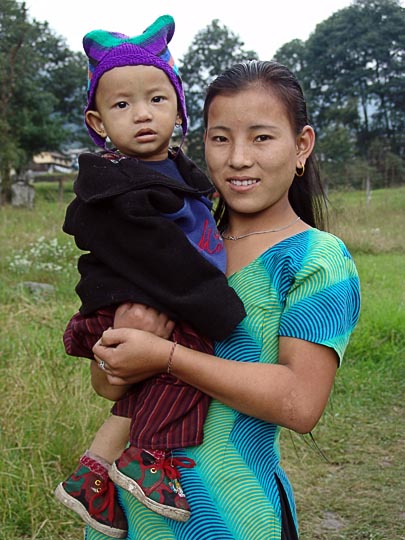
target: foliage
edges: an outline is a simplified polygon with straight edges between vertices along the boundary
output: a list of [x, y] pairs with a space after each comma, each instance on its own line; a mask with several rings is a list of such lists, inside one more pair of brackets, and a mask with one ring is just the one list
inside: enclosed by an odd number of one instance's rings
[[34, 154], [47, 149], [57, 149], [72, 138], [68, 122], [77, 122], [77, 114], [71, 112], [81, 110], [85, 95], [86, 65], [81, 55], [71, 53], [64, 40], [53, 33], [46, 22], [42, 23], [30, 19], [25, 3], [19, 3], [15, 0], [0, 0], [0, 177], [2, 181], [2, 202], [10, 201], [11, 171], [15, 169], [17, 176]]
[[87, 68], [87, 59], [83, 52], [69, 52], [64, 60], [56, 64], [49, 77], [48, 86], [49, 91], [58, 99], [55, 108], [57, 116], [62, 118], [65, 124], [65, 128], [69, 128], [69, 138], [63, 141], [64, 143], [81, 141], [86, 145], [89, 141], [87, 131], [84, 127], [83, 111], [86, 100]]
[[15, 250], [12, 256], [7, 258], [10, 271], [16, 274], [22, 274], [38, 272], [42, 275], [49, 273], [62, 272], [70, 269], [69, 265], [75, 260], [76, 251], [70, 244], [62, 243], [56, 238], [46, 239], [43, 235], [24, 248]]
[[[329, 188], [349, 186], [360, 188], [370, 184], [374, 189], [405, 183], [405, 49], [405, 11], [398, 0], [354, 0], [350, 6], [338, 11], [318, 25], [307, 41], [293, 40], [280, 48], [274, 58], [289, 66], [302, 82], [309, 105], [310, 119], [317, 131], [317, 152]], [[89, 142], [82, 115], [86, 89], [86, 60], [84, 54], [70, 52], [63, 38], [54, 34], [47, 22], [39, 22], [30, 18], [26, 4], [17, 0], [0, 0], [0, 204], [9, 201], [12, 173], [20, 174], [34, 153], [45, 150], [56, 150], [73, 141], [85, 144]], [[258, 57], [254, 51], [247, 51], [239, 37], [216, 19], [210, 25], [198, 32], [179, 65], [184, 82], [190, 127], [185, 143], [186, 152], [204, 169], [202, 104], [206, 87], [213, 78], [234, 62]]]
[[[333, 180], [334, 184], [346, 183], [346, 170], [348, 161], [365, 160], [372, 169], [373, 184], [379, 187], [397, 184], [405, 181], [404, 167], [405, 151], [405, 9], [401, 7], [398, 0], [355, 0], [350, 6], [338, 11], [317, 26], [314, 32], [304, 44], [296, 40], [284, 45], [276, 54], [276, 58], [294, 71], [303, 84], [313, 122], [318, 132], [320, 158], [339, 174]], [[340, 152], [339, 141], [344, 143]]]
[[[403, 494], [405, 489], [405, 463], [403, 459], [403, 433], [405, 378], [405, 327], [403, 272], [405, 257], [401, 223], [405, 207], [405, 188], [374, 191], [368, 204], [362, 191], [331, 192], [332, 231], [341, 236], [351, 249], [360, 273], [362, 288], [362, 310], [360, 320], [338, 374], [330, 402], [323, 417], [313, 433], [319, 452], [310, 439], [283, 430], [281, 440], [282, 462], [290, 477], [295, 491], [302, 540], [404, 540]], [[0, 258], [0, 388], [3, 406], [0, 421], [0, 540], [76, 540], [82, 537], [82, 524], [77, 516], [60, 505], [52, 495], [56, 485], [68, 475], [100, 424], [109, 415], [110, 403], [95, 395], [90, 386], [88, 362], [66, 356], [61, 337], [68, 319], [78, 308], [78, 300], [74, 291], [77, 277], [73, 240], [62, 232], [61, 227], [66, 205], [73, 197], [71, 182], [66, 186], [64, 203], [59, 203], [58, 183], [36, 184], [36, 204], [34, 210], [0, 207], [0, 251], [8, 256]], [[19, 286], [28, 279], [54, 284], [54, 296], [35, 297]], [[34, 259], [30, 268], [13, 267], [10, 262], [21, 258]], [[62, 260], [65, 271], [50, 272], [44, 262], [57, 264]]]
[[185, 92], [188, 115], [190, 119], [190, 126], [187, 137], [187, 154], [198, 163], [201, 168], [205, 168], [203, 146], [203, 136], [204, 130], [202, 114], [205, 90], [209, 82], [234, 63], [244, 60], [257, 58], [257, 54], [253, 51], [244, 50], [244, 44], [240, 38], [218, 20], [214, 20], [206, 28], [198, 32], [184, 57], [179, 62]]

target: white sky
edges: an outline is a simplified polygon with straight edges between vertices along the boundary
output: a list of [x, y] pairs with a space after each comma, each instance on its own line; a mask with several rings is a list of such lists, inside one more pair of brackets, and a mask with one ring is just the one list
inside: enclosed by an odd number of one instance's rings
[[184, 55], [198, 31], [204, 29], [214, 19], [218, 19], [243, 41], [245, 49], [255, 50], [260, 59], [270, 59], [279, 47], [295, 38], [306, 40], [318, 24], [340, 9], [350, 6], [353, 0], [241, 0], [151, 0], [98, 0], [72, 0], [61, 2], [54, 0], [26, 0], [29, 16], [40, 22], [48, 21], [50, 28], [58, 35], [65, 38], [69, 47], [73, 50], [82, 51], [82, 36], [91, 30], [100, 29], [119, 32], [132, 36], [139, 35], [160, 15], [171, 14], [176, 22], [176, 30], [169, 47], [176, 61]]

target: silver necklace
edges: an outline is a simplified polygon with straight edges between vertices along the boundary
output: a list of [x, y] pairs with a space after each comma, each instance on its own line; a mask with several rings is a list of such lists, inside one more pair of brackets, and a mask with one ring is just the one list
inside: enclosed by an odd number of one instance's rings
[[298, 217], [297, 217], [290, 223], [282, 227], [278, 228], [252, 232], [237, 236], [228, 235], [223, 233], [222, 235], [221, 235], [223, 239], [235, 241], [252, 235], [258, 235], [268, 233], [272, 233], [281, 231], [286, 229], [290, 227], [302, 218]]

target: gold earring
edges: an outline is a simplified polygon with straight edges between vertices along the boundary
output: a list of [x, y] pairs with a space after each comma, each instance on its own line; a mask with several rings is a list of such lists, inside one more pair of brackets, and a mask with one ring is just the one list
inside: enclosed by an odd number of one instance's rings
[[301, 170], [298, 173], [298, 169], [296, 167], [296, 171], [295, 175], [298, 177], [303, 177], [303, 176], [305, 172], [305, 164], [301, 164], [303, 165], [300, 165]]

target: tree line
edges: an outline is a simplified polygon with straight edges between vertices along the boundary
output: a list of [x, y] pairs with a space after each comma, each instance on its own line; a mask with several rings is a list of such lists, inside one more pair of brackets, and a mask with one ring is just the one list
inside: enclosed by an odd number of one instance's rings
[[[398, 0], [354, 0], [350, 6], [338, 11], [318, 25], [306, 41], [294, 40], [285, 44], [276, 52], [274, 59], [288, 66], [302, 82], [307, 99], [311, 122], [317, 133], [316, 151], [325, 181], [330, 188], [352, 187], [357, 189], [371, 183], [372, 187], [388, 187], [405, 182], [405, 11]], [[41, 22], [31, 18], [25, 3], [14, 0], [0, 0], [0, 173], [2, 202], [8, 202], [13, 170], [17, 175], [26, 168], [33, 155], [44, 150], [62, 150], [72, 144], [89, 146], [90, 141], [83, 123], [83, 110], [86, 98], [87, 62], [83, 52], [71, 52], [63, 37], [56, 35], [47, 22]], [[190, 126], [186, 142], [188, 154], [204, 168], [202, 105], [206, 86], [214, 77], [235, 62], [258, 57], [255, 51], [246, 50], [240, 38], [218, 20], [214, 20], [208, 26], [197, 33], [184, 56], [177, 60], [184, 83]]]

